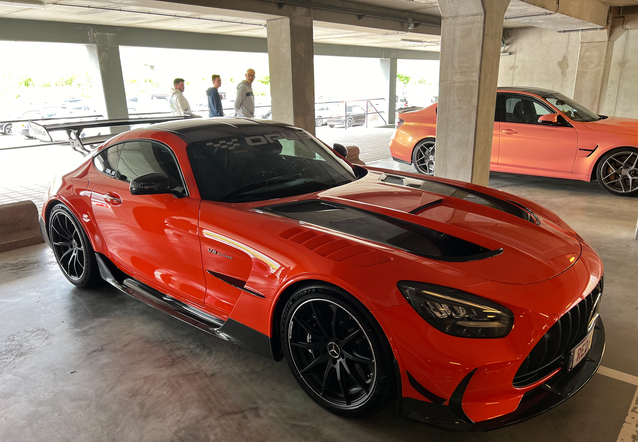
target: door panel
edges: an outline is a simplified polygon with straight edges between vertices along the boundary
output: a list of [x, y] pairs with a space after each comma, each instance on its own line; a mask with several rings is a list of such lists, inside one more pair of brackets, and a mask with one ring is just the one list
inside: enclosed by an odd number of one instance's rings
[[187, 197], [179, 198], [171, 194], [151, 195], [131, 195], [126, 182], [114, 179], [108, 179], [94, 186], [92, 194], [92, 204], [94, 216], [113, 261], [126, 272], [165, 293], [200, 304], [204, 301], [205, 287], [197, 228], [200, 202]]
[[548, 126], [537, 124], [530, 124], [502, 122], [500, 133], [500, 151], [498, 159], [498, 164], [503, 166], [518, 167], [522, 169], [539, 169], [566, 172], [571, 172], [577, 152], [578, 140], [575, 128], [564, 126]]

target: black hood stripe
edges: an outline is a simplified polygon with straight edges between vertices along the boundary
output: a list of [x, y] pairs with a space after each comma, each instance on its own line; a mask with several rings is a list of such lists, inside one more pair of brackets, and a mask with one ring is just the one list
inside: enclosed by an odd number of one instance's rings
[[272, 205], [260, 207], [262, 211], [305, 222], [402, 250], [420, 256], [435, 260], [451, 262], [464, 262], [485, 259], [502, 253], [503, 249], [491, 250], [462, 239], [416, 224], [384, 215], [356, 208], [338, 203], [315, 200], [308, 200], [296, 202]]

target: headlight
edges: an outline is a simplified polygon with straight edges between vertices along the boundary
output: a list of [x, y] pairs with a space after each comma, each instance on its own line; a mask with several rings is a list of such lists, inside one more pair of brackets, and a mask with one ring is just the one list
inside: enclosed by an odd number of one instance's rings
[[512, 312], [500, 305], [459, 290], [431, 284], [407, 281], [399, 281], [398, 287], [403, 295], [420, 316], [424, 318], [430, 325], [443, 332], [454, 336], [472, 338], [500, 338], [506, 336], [512, 328], [514, 318]]

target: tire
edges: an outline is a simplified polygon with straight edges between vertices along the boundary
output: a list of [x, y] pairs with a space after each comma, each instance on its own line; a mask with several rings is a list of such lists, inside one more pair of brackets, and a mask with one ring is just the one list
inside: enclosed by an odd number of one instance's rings
[[48, 226], [49, 237], [56, 260], [64, 276], [75, 286], [85, 288], [95, 285], [100, 281], [99, 272], [94, 252], [86, 234], [82, 227], [73, 214], [66, 206], [59, 204], [53, 208], [49, 217]]
[[412, 162], [415, 168], [419, 173], [427, 175], [434, 175], [435, 157], [435, 139], [429, 138], [418, 142], [413, 151], [412, 158]]
[[345, 301], [330, 290], [318, 287], [300, 290], [289, 300], [282, 315], [280, 335], [285, 357], [296, 380], [309, 397], [323, 408], [339, 416], [350, 418], [362, 418], [378, 412], [394, 397], [395, 387], [392, 352], [383, 335], [379, 335], [366, 315], [352, 303]]
[[320, 127], [323, 126], [323, 118], [321, 117], [317, 117], [315, 121], [316, 125], [316, 127]]
[[12, 133], [12, 123], [7, 123], [4, 128], [3, 131], [5, 135], [11, 135]]
[[611, 151], [602, 156], [598, 164], [596, 174], [599, 185], [605, 190], [615, 195], [624, 196], [633, 196], [638, 194], [638, 150], [633, 148], [620, 148]]
[[354, 123], [354, 119], [351, 117], [350, 117], [346, 119], [345, 124], [347, 128], [353, 127]]
[[335, 125], [333, 124], [329, 124], [330, 129], [331, 128], [334, 128]]

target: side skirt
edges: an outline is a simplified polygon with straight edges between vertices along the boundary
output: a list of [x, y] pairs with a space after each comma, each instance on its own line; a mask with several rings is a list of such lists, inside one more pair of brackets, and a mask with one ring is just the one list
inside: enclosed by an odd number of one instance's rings
[[158, 291], [132, 278], [120, 270], [105, 257], [96, 252], [96, 258], [101, 277], [107, 282], [123, 292], [188, 324], [215, 336], [270, 359], [274, 359], [271, 346], [271, 341], [269, 337], [230, 318], [225, 321]]

